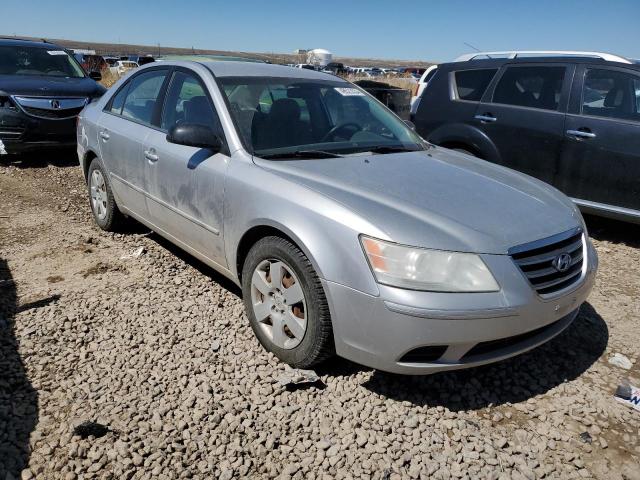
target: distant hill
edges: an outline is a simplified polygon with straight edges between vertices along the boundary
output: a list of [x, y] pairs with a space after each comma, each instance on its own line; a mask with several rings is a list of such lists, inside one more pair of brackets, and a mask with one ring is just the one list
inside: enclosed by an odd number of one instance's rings
[[[184, 48], [158, 45], [117, 44], [93, 42], [79, 40], [59, 39], [47, 38], [46, 40], [68, 48], [86, 49], [95, 50], [97, 54], [104, 55], [110, 54], [115, 55], [145, 55], [150, 54], [154, 56], [165, 54], [207, 54], [241, 56], [269, 61], [273, 63], [302, 63], [306, 61], [305, 56], [281, 53], [262, 53], [205, 49]], [[436, 63], [427, 61], [365, 58], [345, 57], [334, 56], [334, 61], [341, 62], [347, 65], [356, 66], [371, 66], [390, 67], [413, 66], [425, 67]], [[38, 38], [20, 36], [16, 38], [40, 39]], [[9, 38], [14, 36], [4, 35]]]

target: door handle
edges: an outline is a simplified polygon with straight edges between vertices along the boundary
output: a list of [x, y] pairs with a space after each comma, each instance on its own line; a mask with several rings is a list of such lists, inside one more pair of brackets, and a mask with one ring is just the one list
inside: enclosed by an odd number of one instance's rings
[[476, 115], [475, 115], [474, 119], [484, 122], [492, 123], [497, 121], [497, 118], [487, 113], [488, 114]]
[[149, 149], [144, 151], [144, 155], [149, 161], [154, 162], [158, 161], [159, 157], [158, 156], [153, 149]]
[[100, 131], [102, 132], [99, 132], [99, 136], [105, 141], [107, 141], [110, 137], [108, 133], [104, 131]]
[[577, 130], [567, 130], [566, 133], [569, 136], [583, 138], [595, 138], [596, 136], [597, 135], [589, 131]]

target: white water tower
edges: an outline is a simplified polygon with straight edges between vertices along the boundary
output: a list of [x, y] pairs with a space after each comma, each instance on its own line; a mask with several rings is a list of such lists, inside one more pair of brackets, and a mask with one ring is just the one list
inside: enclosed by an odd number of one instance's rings
[[307, 54], [307, 63], [312, 64], [318, 66], [322, 68], [328, 64], [332, 62], [332, 53], [327, 50], [323, 49], [312, 49]]

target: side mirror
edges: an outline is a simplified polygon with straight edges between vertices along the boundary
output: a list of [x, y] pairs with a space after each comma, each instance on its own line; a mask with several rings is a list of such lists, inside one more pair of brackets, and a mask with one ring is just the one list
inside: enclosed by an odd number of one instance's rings
[[410, 120], [404, 120], [404, 123], [411, 129], [415, 131], [415, 124]]
[[97, 71], [90, 71], [88, 75], [89, 75], [89, 77], [95, 81], [100, 81], [102, 78], [101, 72]]
[[177, 124], [171, 127], [165, 139], [170, 143], [207, 149], [214, 153], [218, 153], [222, 148], [222, 142], [220, 138], [211, 127], [199, 124], [181, 123], [183, 124]]

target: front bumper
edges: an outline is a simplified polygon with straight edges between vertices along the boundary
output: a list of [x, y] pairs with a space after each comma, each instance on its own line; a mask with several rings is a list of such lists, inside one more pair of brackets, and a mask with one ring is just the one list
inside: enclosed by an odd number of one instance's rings
[[582, 278], [569, 289], [554, 297], [546, 298], [539, 296], [517, 268], [510, 257], [501, 255], [487, 255], [483, 257], [502, 287], [501, 291], [488, 293], [444, 293], [411, 291], [380, 285], [380, 296], [372, 296], [335, 282], [323, 281], [331, 309], [337, 353], [344, 358], [384, 371], [405, 374], [424, 374], [476, 366], [502, 360], [526, 351], [546, 342], [564, 330], [576, 317], [580, 306], [587, 298], [593, 286], [598, 260], [591, 242], [586, 241], [587, 258]]
[[18, 153], [45, 148], [62, 147], [70, 147], [76, 144], [76, 117], [61, 119], [48, 119], [32, 116], [25, 113], [20, 109], [1, 109], [0, 114], [0, 138], [7, 153]]

